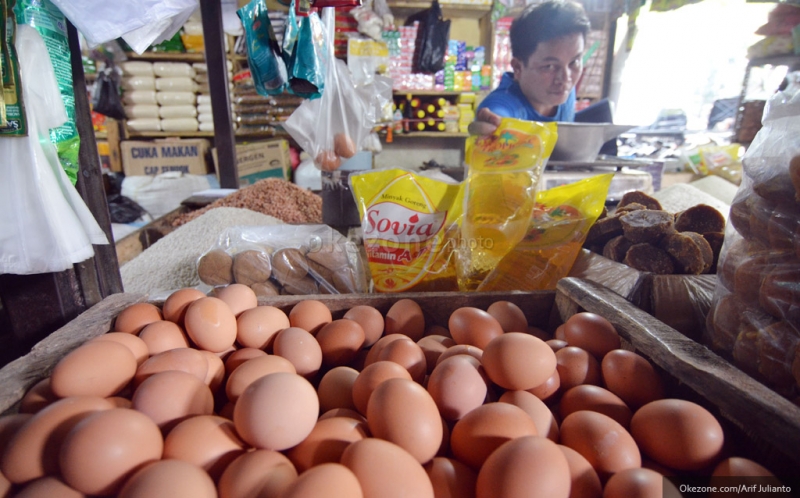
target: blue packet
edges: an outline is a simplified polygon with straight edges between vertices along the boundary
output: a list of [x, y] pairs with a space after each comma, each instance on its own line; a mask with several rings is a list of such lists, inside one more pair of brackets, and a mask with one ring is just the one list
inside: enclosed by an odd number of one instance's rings
[[300, 16], [299, 22], [295, 12], [295, 4], [294, 0], [291, 5], [286, 23], [282, 51], [283, 58], [287, 67], [289, 92], [304, 98], [311, 99], [319, 98], [323, 93], [326, 71], [326, 63], [327, 53], [325, 29], [317, 13], [311, 12], [306, 16]]
[[288, 80], [286, 66], [281, 56], [281, 48], [277, 41], [273, 28], [269, 19], [265, 0], [253, 0], [245, 6], [236, 11], [242, 22], [247, 44], [247, 57], [251, 73], [257, 93], [263, 96], [282, 94], [286, 88]]

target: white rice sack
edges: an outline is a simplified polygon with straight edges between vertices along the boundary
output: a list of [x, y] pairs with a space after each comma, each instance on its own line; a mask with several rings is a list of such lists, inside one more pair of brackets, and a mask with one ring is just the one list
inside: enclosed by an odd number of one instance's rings
[[124, 75], [139, 76], [154, 76], [153, 62], [139, 61], [124, 61], [118, 64]]
[[159, 118], [159, 106], [155, 104], [134, 104], [134, 105], [125, 105], [125, 112], [128, 119], [149, 118]]
[[188, 63], [176, 62], [155, 62], [153, 66], [155, 76], [162, 77], [186, 77], [193, 78], [196, 73], [195, 69]]
[[139, 90], [155, 90], [156, 85], [154, 76], [130, 76], [122, 78], [122, 89], [132, 91]]
[[197, 118], [198, 122], [203, 123], [213, 122], [213, 114], [209, 113], [198, 113]]
[[211, 100], [210, 96], [206, 95], [200, 95], [198, 96], [197, 97], [197, 103], [198, 105], [207, 104], [211, 105]]
[[198, 114], [211, 114], [212, 112], [212, 107], [210, 103], [206, 104], [201, 104], [197, 105], [197, 108]]
[[161, 130], [167, 132], [182, 132], [197, 131], [199, 124], [196, 118], [170, 118], [170, 119], [161, 119]]
[[214, 123], [212, 122], [200, 122], [198, 127], [199, 131], [208, 132], [213, 132], [214, 130]]
[[143, 104], [147, 104], [152, 105], [157, 104], [156, 92], [152, 90], [134, 90], [132, 91], [124, 91], [122, 97], [123, 103], [128, 105]]
[[139, 118], [137, 119], [131, 119], [127, 120], [127, 126], [130, 130], [137, 131], [161, 131], [161, 120], [154, 118]]
[[165, 77], [161, 78], [156, 78], [154, 82], [156, 90], [161, 91], [195, 92], [197, 88], [197, 85], [192, 78], [186, 77]]
[[159, 105], [165, 106], [178, 105], [195, 105], [196, 101], [196, 95], [191, 92], [176, 92], [166, 91], [162, 92], [156, 92], [155, 98]]
[[197, 115], [197, 107], [190, 105], [177, 105], [173, 106], [162, 106], [158, 108], [158, 114], [162, 119], [179, 118], [195, 118]]

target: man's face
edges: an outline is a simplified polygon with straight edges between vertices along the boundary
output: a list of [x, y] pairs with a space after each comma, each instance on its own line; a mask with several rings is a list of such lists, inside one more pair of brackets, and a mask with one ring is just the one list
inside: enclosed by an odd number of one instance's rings
[[562, 37], [539, 43], [536, 49], [525, 62], [515, 58], [512, 62], [515, 78], [524, 94], [536, 111], [543, 115], [552, 115], [558, 105], [563, 104], [576, 84], [582, 72], [582, 58], [585, 43], [583, 35], [576, 33]]

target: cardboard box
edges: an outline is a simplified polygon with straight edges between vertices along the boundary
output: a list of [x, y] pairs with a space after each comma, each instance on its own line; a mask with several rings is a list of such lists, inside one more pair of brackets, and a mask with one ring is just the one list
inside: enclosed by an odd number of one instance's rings
[[207, 155], [210, 145], [208, 139], [182, 139], [178, 140], [128, 141], [120, 142], [123, 170], [126, 176], [135, 176], [139, 175], [152, 176], [167, 172], [176, 171], [197, 175], [206, 175], [208, 171]]
[[[249, 185], [266, 178], [276, 177], [288, 180], [290, 176], [291, 164], [288, 141], [283, 139], [276, 139], [267, 141], [236, 145], [236, 160], [240, 186]], [[219, 163], [215, 147], [212, 152], [215, 167], [219, 179]]]

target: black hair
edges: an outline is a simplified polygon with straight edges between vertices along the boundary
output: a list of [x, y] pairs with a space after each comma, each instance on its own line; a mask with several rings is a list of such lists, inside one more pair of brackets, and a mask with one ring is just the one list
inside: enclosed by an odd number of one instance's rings
[[569, 35], [579, 33], [586, 37], [589, 32], [591, 25], [585, 11], [581, 5], [573, 1], [567, 0], [547, 0], [541, 3], [530, 5], [513, 21], [510, 31], [510, 41], [513, 56], [526, 64], [530, 56], [536, 49], [539, 43]]

